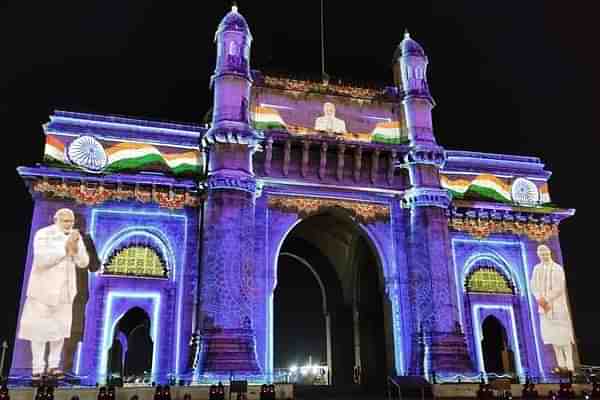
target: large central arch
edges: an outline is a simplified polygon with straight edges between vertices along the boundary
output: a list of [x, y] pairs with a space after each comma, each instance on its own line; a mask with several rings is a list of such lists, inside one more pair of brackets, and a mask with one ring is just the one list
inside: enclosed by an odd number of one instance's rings
[[[373, 387], [382, 385], [387, 375], [395, 373], [395, 360], [392, 307], [385, 290], [385, 276], [381, 253], [366, 229], [353, 220], [342, 211], [331, 210], [324, 213], [309, 217], [298, 222], [286, 233], [279, 244], [275, 262], [274, 278], [286, 271], [277, 271], [282, 258], [293, 258], [309, 269], [316, 278], [322, 293], [324, 318], [326, 323], [327, 363], [331, 370], [331, 382], [336, 385], [353, 383], [355, 368], [361, 368], [361, 383]], [[271, 336], [277, 327], [272, 327]], [[275, 298], [271, 296], [271, 304]]]

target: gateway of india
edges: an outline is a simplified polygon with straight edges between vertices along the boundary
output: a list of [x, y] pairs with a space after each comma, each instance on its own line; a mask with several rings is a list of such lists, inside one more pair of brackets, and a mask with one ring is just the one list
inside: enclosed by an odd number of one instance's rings
[[389, 376], [420, 376], [430, 381], [493, 374], [509, 374], [522, 383], [529, 377], [544, 381], [574, 370], [579, 364], [558, 234], [560, 222], [575, 212], [552, 204], [548, 187], [550, 173], [539, 158], [444, 149], [437, 141], [432, 124], [433, 99], [427, 83], [428, 58], [423, 48], [406, 32], [393, 55], [393, 85], [377, 88], [269, 75], [250, 69], [251, 30], [235, 5], [216, 30], [216, 67], [210, 82], [214, 100], [205, 124], [188, 124], [62, 111], [54, 111], [44, 129], [46, 140], [43, 163], [17, 170], [35, 199], [11, 377], [72, 376], [90, 385], [142, 373], [158, 384], [173, 379], [201, 382], [231, 377], [271, 381], [277, 379], [274, 363], [274, 305], [278, 276], [290, 267], [310, 269], [321, 288], [328, 374], [332, 384], [375, 383]]

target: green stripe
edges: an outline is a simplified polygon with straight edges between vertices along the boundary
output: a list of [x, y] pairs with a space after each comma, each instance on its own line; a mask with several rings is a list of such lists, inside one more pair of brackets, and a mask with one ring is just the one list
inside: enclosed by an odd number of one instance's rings
[[512, 201], [506, 198], [496, 191], [492, 189], [476, 185], [471, 185], [465, 193], [464, 198], [468, 198], [479, 199], [477, 198], [485, 199], [489, 199], [497, 201], [506, 203], [510, 203]]
[[131, 170], [138, 170], [150, 168], [154, 169], [158, 169], [164, 171], [170, 171], [169, 167], [165, 161], [162, 156], [155, 154], [149, 154], [144, 156], [134, 158], [122, 159], [118, 161], [112, 163], [107, 166], [105, 170], [112, 172]]
[[272, 121], [262, 122], [253, 121], [253, 127], [258, 130], [282, 129], [286, 129], [285, 125], [281, 123], [276, 121]]
[[449, 188], [446, 188], [451, 195], [453, 199], [463, 199], [464, 197], [464, 193], [453, 190]]
[[172, 173], [176, 175], [187, 175], [192, 174], [197, 175], [195, 174], [200, 174], [201, 169], [199, 165], [195, 165], [189, 164], [184, 163], [172, 169]]
[[392, 144], [401, 144], [408, 143], [408, 137], [390, 137], [380, 134], [374, 134], [371, 141], [375, 143]]

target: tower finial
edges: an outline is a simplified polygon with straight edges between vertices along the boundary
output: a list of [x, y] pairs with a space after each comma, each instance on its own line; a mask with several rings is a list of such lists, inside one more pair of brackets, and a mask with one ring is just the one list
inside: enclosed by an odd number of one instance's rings
[[408, 30], [408, 29], [405, 28], [404, 33], [404, 38], [406, 39], [410, 39], [410, 34]]
[[231, 11], [236, 13], [238, 12], [238, 8], [237, 3], [238, 2], [234, 1], [232, 3]]

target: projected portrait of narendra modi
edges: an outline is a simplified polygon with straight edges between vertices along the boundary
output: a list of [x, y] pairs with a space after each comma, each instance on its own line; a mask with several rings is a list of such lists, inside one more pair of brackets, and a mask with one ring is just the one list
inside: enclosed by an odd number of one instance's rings
[[335, 116], [336, 109], [334, 104], [330, 102], [326, 102], [323, 106], [323, 116], [317, 117], [315, 121], [315, 130], [320, 131], [324, 131], [328, 133], [342, 134], [346, 133], [346, 126], [345, 121], [336, 117]]
[[574, 336], [568, 306], [564, 271], [562, 266], [553, 261], [550, 248], [543, 244], [537, 247], [537, 252], [540, 262], [534, 266], [531, 282], [531, 289], [538, 306], [541, 333], [543, 344], [552, 345], [556, 359], [556, 367], [560, 370], [574, 371], [573, 350]]

